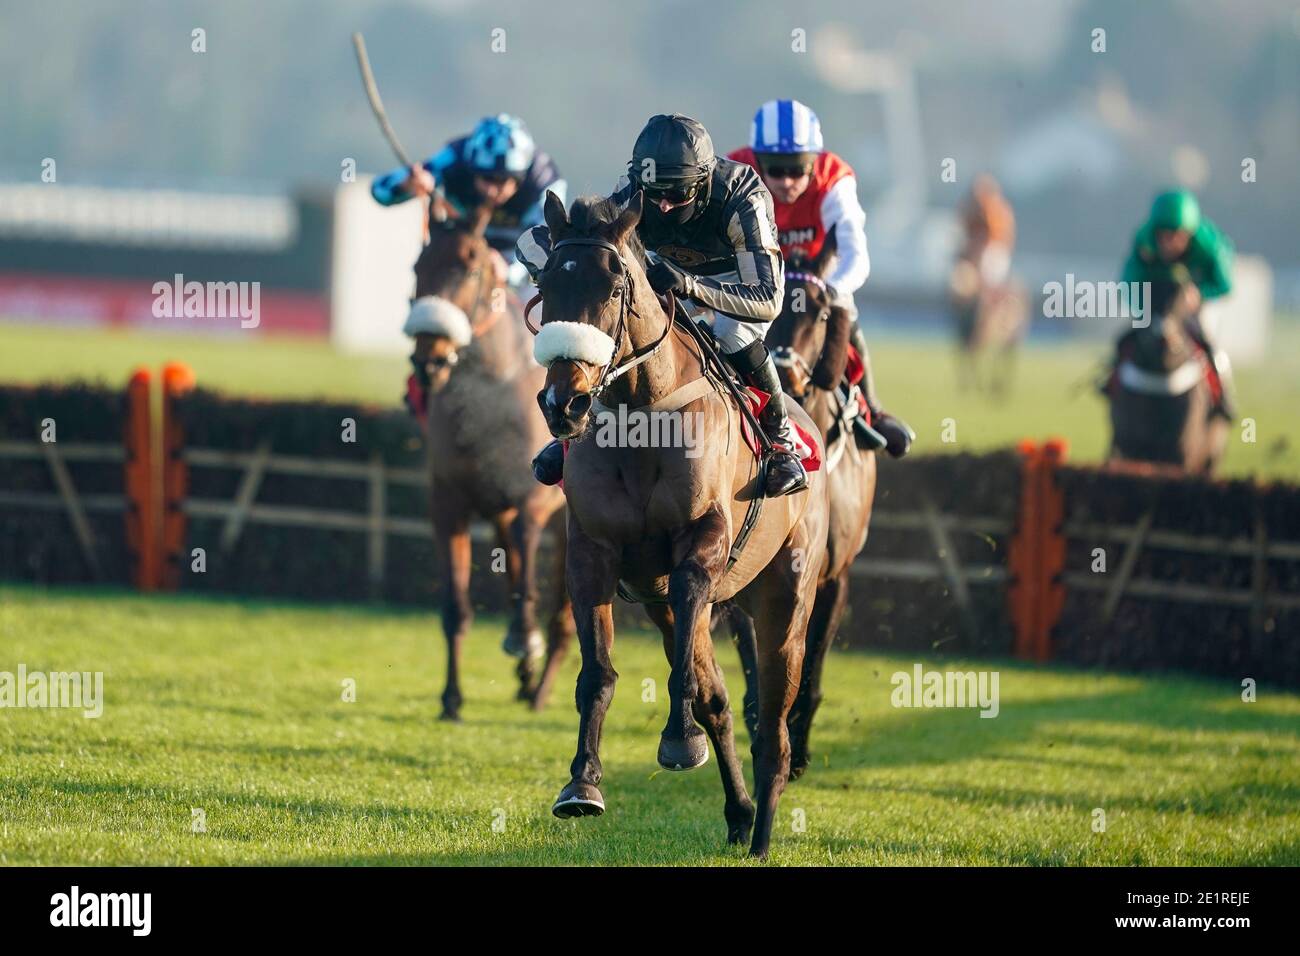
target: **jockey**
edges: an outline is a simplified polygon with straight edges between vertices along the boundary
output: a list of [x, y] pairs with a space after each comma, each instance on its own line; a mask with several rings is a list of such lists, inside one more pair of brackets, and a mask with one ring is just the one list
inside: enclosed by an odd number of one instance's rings
[[852, 168], [836, 154], [824, 149], [819, 119], [811, 109], [796, 100], [772, 100], [760, 106], [751, 125], [750, 146], [733, 151], [728, 158], [756, 169], [772, 196], [781, 251], [787, 260], [798, 254], [809, 260], [817, 255], [828, 235], [834, 233], [838, 259], [825, 281], [835, 306], [845, 309], [850, 320], [851, 342], [861, 357], [864, 370], [862, 389], [870, 410], [872, 427], [886, 439], [888, 451], [896, 458], [906, 454], [915, 435], [907, 424], [882, 409], [875, 394], [868, 351], [854, 300], [854, 293], [866, 283], [870, 268], [865, 231], [865, 215], [857, 196], [856, 180]]
[[439, 186], [445, 198], [464, 216], [483, 206], [490, 206], [494, 211], [485, 236], [510, 284], [516, 288], [528, 277], [525, 268], [517, 262], [507, 265], [507, 257], [522, 232], [543, 220], [543, 204], [547, 190], [553, 190], [564, 200], [567, 185], [548, 154], [538, 151], [522, 120], [504, 113], [482, 119], [469, 135], [450, 141], [442, 150], [419, 166], [398, 169], [376, 179], [371, 186], [372, 196], [383, 205], [395, 205], [416, 196], [427, 197]]
[[1191, 318], [1187, 322], [1188, 331], [1212, 360], [1213, 373], [1218, 379], [1218, 388], [1211, 389], [1219, 398], [1212, 412], [1231, 421], [1233, 414], [1230, 398], [1231, 374], [1227, 356], [1210, 343], [1199, 314], [1200, 302], [1227, 294], [1231, 290], [1234, 245], [1209, 219], [1202, 216], [1197, 199], [1191, 192], [1179, 190], [1162, 193], [1154, 200], [1148, 220], [1137, 230], [1132, 249], [1123, 269], [1122, 282], [1155, 282], [1177, 273], [1189, 276], [1190, 280], [1185, 293], [1193, 297]]
[[[783, 301], [784, 281], [770, 195], [757, 175], [746, 165], [716, 157], [710, 136], [700, 123], [684, 115], [653, 115], [635, 141], [628, 175], [621, 178], [611, 199], [622, 208], [641, 190], [646, 202], [637, 233], [654, 260], [646, 275], [655, 291], [692, 299], [706, 317], [712, 312], [714, 333], [724, 356], [745, 382], [771, 395], [758, 420], [775, 448], [767, 470], [766, 495], [779, 496], [805, 489], [808, 479], [800, 459], [808, 453], [789, 421], [777, 369], [764, 343], [765, 331], [779, 313]], [[535, 278], [544, 267], [550, 252], [549, 229], [539, 225], [521, 235], [516, 254]], [[562, 478], [563, 458], [559, 442], [551, 442], [534, 460], [534, 471], [541, 483], [554, 484]]]
[[981, 284], [986, 289], [999, 289], [1008, 281], [1015, 238], [1015, 220], [1013, 210], [1003, 195], [1000, 186], [990, 174], [982, 173], [974, 180], [970, 195], [962, 211], [962, 218], [966, 241], [960, 258], [975, 267]]

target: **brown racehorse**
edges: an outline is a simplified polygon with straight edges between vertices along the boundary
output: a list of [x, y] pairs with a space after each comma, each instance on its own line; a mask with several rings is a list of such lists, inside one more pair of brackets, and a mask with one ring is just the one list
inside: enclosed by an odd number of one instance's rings
[[985, 288], [974, 264], [963, 258], [955, 266], [950, 283], [951, 303], [958, 341], [958, 380], [960, 385], [987, 392], [995, 398], [1004, 399], [1011, 383], [1016, 355], [1028, 324], [1029, 313], [1028, 294], [1021, 283], [1011, 280], [996, 288]]
[[1189, 474], [1208, 476], [1213, 473], [1225, 450], [1229, 423], [1222, 417], [1210, 415], [1213, 403], [1206, 367], [1210, 360], [1186, 328], [1193, 315], [1179, 283], [1170, 280], [1151, 283], [1149, 312], [1154, 318], [1144, 327], [1137, 328], [1122, 340], [1116, 368], [1109, 390], [1112, 441], [1108, 463], [1137, 462], [1177, 469]]
[[[536, 343], [538, 359], [549, 365], [545, 388], [538, 396], [552, 434], [570, 442], [564, 470], [569, 519], [567, 578], [582, 655], [576, 698], [580, 717], [578, 750], [553, 812], [562, 817], [602, 814], [600, 737], [617, 678], [612, 662], [613, 604], [618, 586], [642, 603], [661, 630], [670, 665], [668, 717], [657, 758], [667, 770], [688, 770], [707, 761], [706, 732], [720, 764], [729, 843], [749, 842], [751, 855], [766, 856], [778, 801], [789, 775], [791, 754], [786, 719], [798, 688], [806, 631], [820, 572], [826, 559], [827, 481], [814, 470], [803, 493], [763, 501], [756, 524], [738, 556], [732, 549], [763, 474], [742, 436], [739, 410], [708, 371], [714, 363], [690, 331], [672, 322], [646, 280], [644, 255], [635, 232], [643, 206], [639, 192], [623, 212], [605, 199], [576, 199], [571, 219], [554, 193], [547, 196], [545, 215], [553, 245], [549, 263], [539, 279], [546, 311]], [[727, 693], [709, 634], [710, 605], [733, 598], [757, 621], [758, 731], [752, 743], [757, 809], [749, 797], [736, 751]], [[592, 422], [615, 409], [628, 414], [666, 410], [697, 422], [694, 446], [640, 442], [604, 439]], [[813, 424], [796, 405], [789, 414], [811, 433]]]
[[[829, 484], [830, 518], [827, 545], [828, 561], [820, 577], [810, 622], [798, 693], [788, 718], [792, 752], [791, 777], [798, 778], [808, 766], [810, 726], [822, 699], [821, 678], [826, 655], [835, 638], [847, 604], [851, 565], [866, 543], [876, 484], [876, 455], [858, 448], [837, 389], [845, 374], [851, 319], [844, 309], [832, 306], [823, 278], [833, 261], [835, 248], [829, 242], [812, 262], [795, 259], [787, 262], [785, 299], [782, 313], [767, 332], [767, 342], [780, 368], [784, 390], [799, 402], [817, 426], [827, 446], [826, 467]], [[745, 720], [753, 733], [754, 669], [753, 623], [734, 604], [727, 609], [746, 675]]]
[[[478, 514], [493, 523], [512, 590], [512, 611], [504, 647], [509, 654], [518, 657], [519, 697], [540, 707], [546, 688], [534, 685], [534, 667], [543, 645], [537, 622], [537, 549], [543, 528], [564, 503], [562, 491], [537, 484], [528, 462], [547, 437], [545, 423], [532, 400], [546, 374], [530, 357], [531, 344], [517, 299], [509, 293], [484, 236], [489, 214], [485, 212], [472, 220], [448, 219], [434, 226], [416, 265], [416, 297], [407, 331], [418, 329], [413, 360], [428, 376], [426, 433], [431, 481], [431, 512], [442, 568], [442, 624], [448, 645], [447, 684], [442, 695], [443, 719], [458, 720], [462, 703], [459, 674], [461, 644], [474, 616], [469, 594], [471, 563], [470, 518]], [[561, 592], [548, 626], [547, 651], [558, 660], [572, 633], [572, 620], [559, 572], [555, 577]], [[558, 533], [560, 569], [564, 562], [562, 522]]]

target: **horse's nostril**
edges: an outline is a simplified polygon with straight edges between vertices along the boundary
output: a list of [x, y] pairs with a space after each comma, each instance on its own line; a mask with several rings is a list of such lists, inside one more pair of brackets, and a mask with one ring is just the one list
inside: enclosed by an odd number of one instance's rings
[[590, 409], [592, 402], [592, 396], [588, 393], [580, 393], [572, 398], [568, 405], [567, 412], [570, 417], [578, 418], [586, 414]]

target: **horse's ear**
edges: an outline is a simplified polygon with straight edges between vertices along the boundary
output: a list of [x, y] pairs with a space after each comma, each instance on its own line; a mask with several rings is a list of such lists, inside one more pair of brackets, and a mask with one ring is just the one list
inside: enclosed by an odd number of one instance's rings
[[817, 255], [810, 264], [810, 271], [815, 275], [824, 278], [837, 254], [838, 244], [836, 233], [832, 228], [827, 234]]
[[632, 197], [623, 211], [614, 222], [612, 230], [615, 244], [620, 245], [641, 221], [643, 210], [643, 194], [642, 190], [637, 190]]
[[544, 217], [551, 234], [552, 239], [558, 239], [568, 230], [570, 223], [567, 212], [561, 199], [553, 190], [548, 190], [544, 203]]

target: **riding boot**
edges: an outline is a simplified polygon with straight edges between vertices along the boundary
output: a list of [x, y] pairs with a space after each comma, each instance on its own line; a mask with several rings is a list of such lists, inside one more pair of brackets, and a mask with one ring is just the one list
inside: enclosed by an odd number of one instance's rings
[[785, 400], [776, 366], [761, 339], [726, 357], [747, 383], [769, 394], [768, 401], [758, 418], [760, 426], [774, 447], [768, 463], [765, 490], [767, 496], [778, 497], [807, 488], [807, 474], [800, 460], [804, 447], [788, 418]]
[[564, 452], [562, 442], [555, 438], [543, 448], [536, 456], [531, 463], [535, 479], [540, 483], [547, 486], [557, 485], [563, 478], [564, 462]]
[[[850, 342], [858, 352], [862, 361], [864, 372], [861, 388], [871, 415], [871, 429], [885, 440], [885, 446], [892, 457], [900, 458], [907, 454], [915, 437], [914, 431], [901, 419], [883, 410], [875, 393], [869, 355], [864, 334], [859, 324], [854, 322], [850, 331]], [[865, 439], [866, 443], [859, 441], [860, 447], [866, 448], [875, 443], [869, 436], [859, 436]]]
[[1235, 420], [1235, 404], [1233, 400], [1233, 390], [1232, 373], [1227, 354], [1213, 345], [1207, 336], [1198, 314], [1188, 319], [1185, 326], [1189, 334], [1204, 351], [1211, 361], [1214, 375], [1218, 381], [1218, 388], [1213, 390], [1215, 394], [1215, 403], [1210, 411], [1211, 416], [1219, 416], [1230, 422]]
[[1220, 386], [1217, 397], [1217, 401], [1210, 413], [1220, 415], [1230, 423], [1236, 419], [1232, 371], [1227, 354], [1222, 350], [1211, 347], [1208, 348]]

